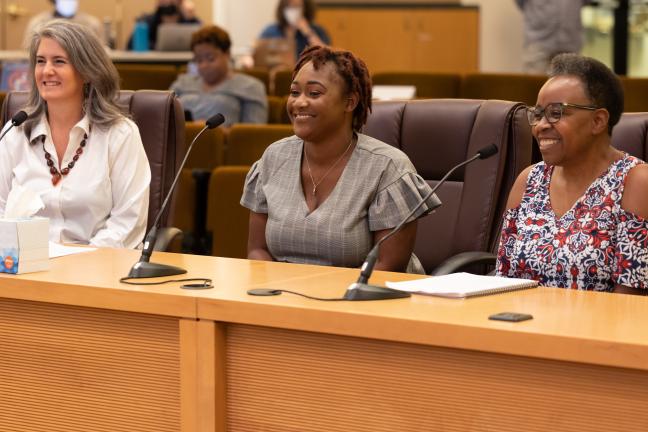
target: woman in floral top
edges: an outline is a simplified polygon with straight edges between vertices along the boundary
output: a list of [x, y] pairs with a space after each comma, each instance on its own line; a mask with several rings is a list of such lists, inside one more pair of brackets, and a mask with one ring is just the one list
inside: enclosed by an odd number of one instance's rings
[[524, 170], [517, 179], [510, 193], [498, 254], [497, 275], [534, 279], [544, 285], [576, 289], [642, 294], [648, 291], [648, 164], [611, 146], [611, 133], [623, 110], [623, 92], [617, 76], [601, 63], [593, 59], [573, 54], [562, 54], [552, 60], [550, 77], [539, 93], [536, 107], [528, 107], [528, 117], [544, 160]]

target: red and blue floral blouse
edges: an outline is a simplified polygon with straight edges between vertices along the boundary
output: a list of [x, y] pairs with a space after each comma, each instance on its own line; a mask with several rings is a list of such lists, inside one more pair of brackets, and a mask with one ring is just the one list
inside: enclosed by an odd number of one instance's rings
[[533, 167], [529, 174], [525, 191], [520, 205], [505, 212], [496, 268], [497, 275], [537, 280], [541, 285], [587, 290], [612, 291], [616, 284], [642, 289], [648, 289], [648, 220], [625, 210], [621, 207], [625, 179], [630, 169], [644, 162], [627, 154], [622, 158], [612, 163], [606, 171], [594, 181], [569, 211], [559, 218], [553, 211], [549, 196], [549, 187], [554, 167], [540, 162]]

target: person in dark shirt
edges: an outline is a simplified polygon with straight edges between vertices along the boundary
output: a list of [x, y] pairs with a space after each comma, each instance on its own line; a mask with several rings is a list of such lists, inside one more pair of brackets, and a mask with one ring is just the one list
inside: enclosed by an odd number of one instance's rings
[[[137, 21], [144, 21], [147, 25], [148, 29], [149, 49], [155, 49], [157, 38], [157, 32], [158, 28], [161, 24], [172, 23], [201, 24], [201, 22], [193, 13], [193, 9], [185, 7], [182, 0], [160, 0], [154, 13], [141, 16]], [[127, 46], [128, 51], [133, 49], [133, 34], [131, 34]]]

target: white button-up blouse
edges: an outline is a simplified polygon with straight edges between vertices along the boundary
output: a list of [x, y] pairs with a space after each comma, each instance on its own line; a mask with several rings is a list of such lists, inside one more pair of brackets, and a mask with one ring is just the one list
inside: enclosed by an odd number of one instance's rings
[[[39, 194], [46, 207], [36, 214], [50, 219], [49, 240], [60, 243], [74, 243], [105, 247], [135, 248], [143, 239], [146, 227], [149, 197], [150, 169], [138, 129], [134, 122], [125, 117], [109, 128], [91, 127], [87, 115], [72, 128], [67, 149], [59, 165], [47, 118], [44, 114], [32, 128], [29, 138], [25, 135], [24, 125], [11, 130], [0, 144], [0, 217], [4, 215], [7, 198], [12, 188], [19, 185]], [[83, 151], [72, 169], [55, 186], [46, 160], [44, 149], [49, 153], [57, 168], [64, 168], [72, 161], [85, 134], [89, 135]]]

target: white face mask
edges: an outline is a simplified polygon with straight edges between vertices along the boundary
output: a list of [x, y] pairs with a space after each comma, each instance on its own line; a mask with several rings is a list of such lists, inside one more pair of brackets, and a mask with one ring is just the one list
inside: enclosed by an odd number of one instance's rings
[[302, 7], [285, 7], [283, 13], [284, 17], [289, 25], [296, 26], [299, 21], [302, 17]]
[[76, 13], [78, 9], [78, 0], [56, 0], [55, 8], [56, 8], [57, 13], [64, 17], [73, 17]]

